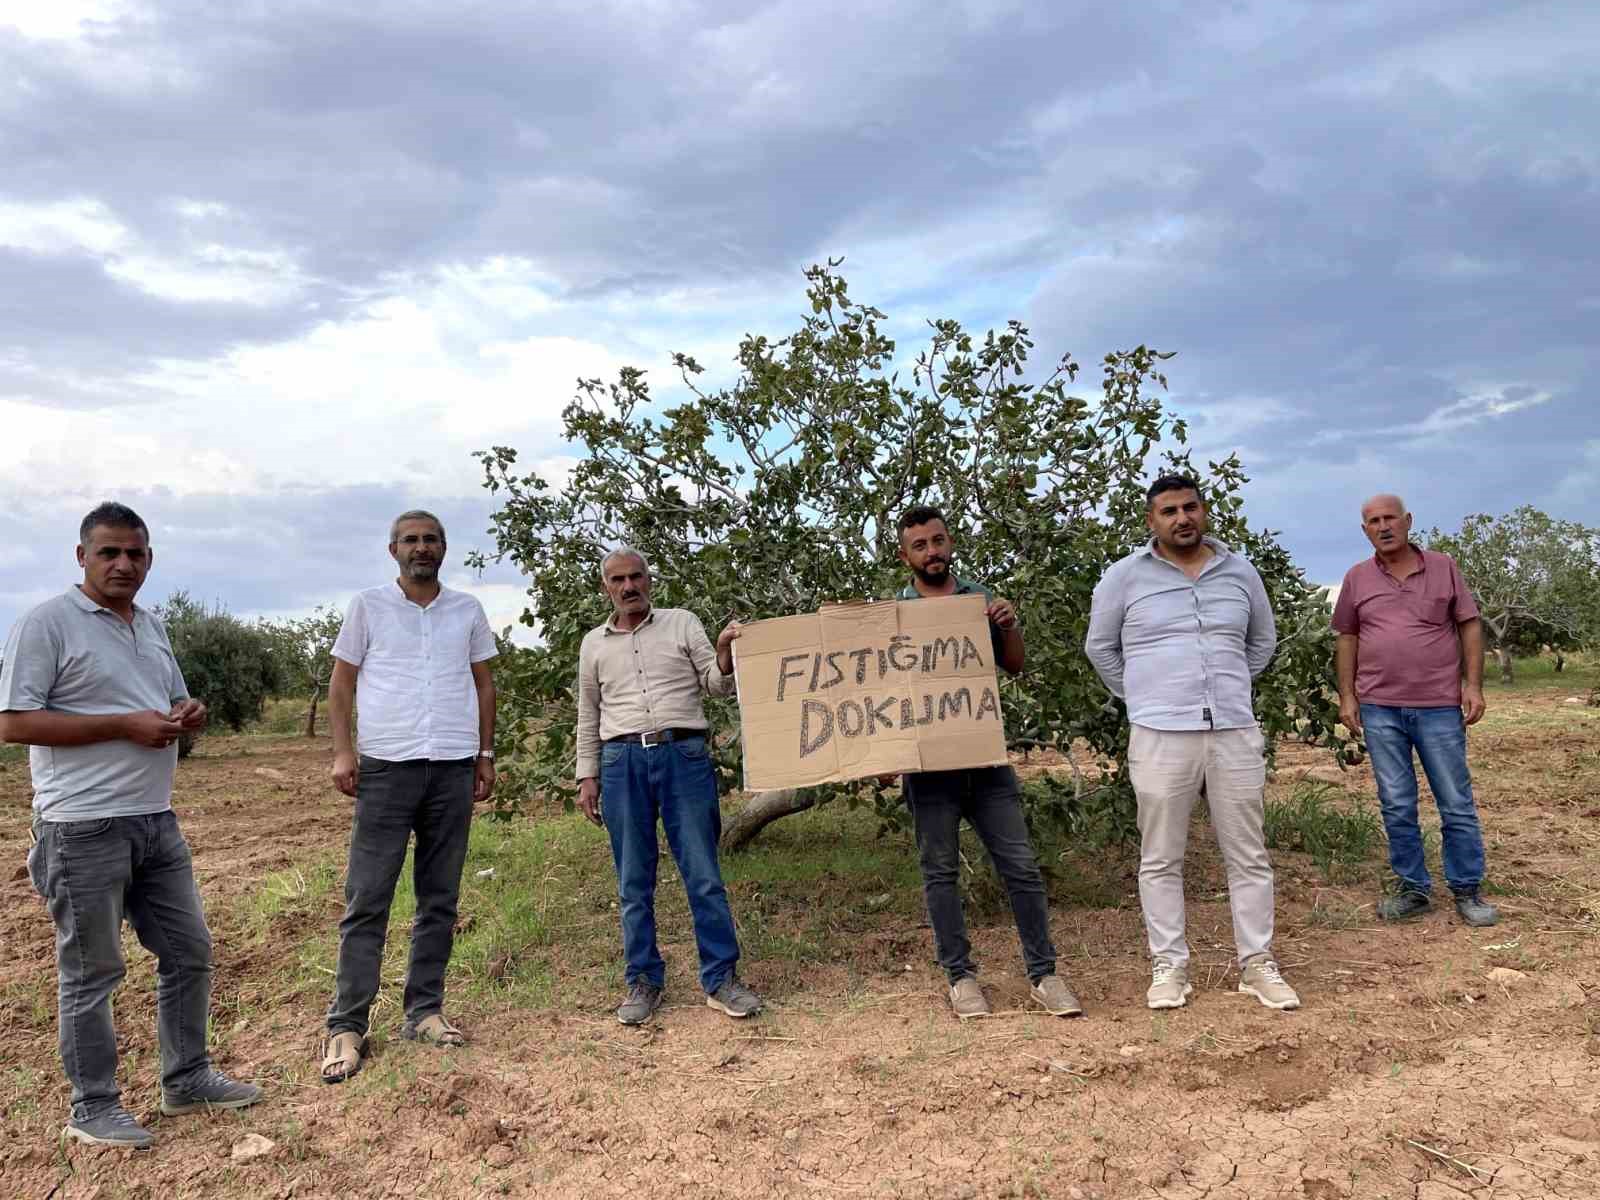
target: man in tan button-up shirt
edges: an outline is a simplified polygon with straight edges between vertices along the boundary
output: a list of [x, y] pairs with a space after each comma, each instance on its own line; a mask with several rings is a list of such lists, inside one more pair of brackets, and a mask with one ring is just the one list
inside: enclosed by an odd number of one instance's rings
[[726, 694], [733, 689], [732, 643], [739, 626], [731, 622], [712, 646], [699, 619], [688, 610], [651, 608], [649, 566], [638, 551], [625, 547], [609, 553], [601, 563], [602, 584], [615, 609], [612, 618], [586, 635], [581, 645], [578, 682], [577, 769], [581, 810], [606, 827], [618, 876], [628, 995], [616, 1014], [624, 1025], [647, 1022], [661, 1002], [666, 970], [656, 940], [654, 897], [659, 849], [656, 828], [660, 821], [685, 885], [699, 950], [700, 980], [710, 1006], [738, 1019], [752, 1015], [761, 1008], [760, 999], [735, 976], [739, 948], [717, 857], [721, 812], [700, 694]]

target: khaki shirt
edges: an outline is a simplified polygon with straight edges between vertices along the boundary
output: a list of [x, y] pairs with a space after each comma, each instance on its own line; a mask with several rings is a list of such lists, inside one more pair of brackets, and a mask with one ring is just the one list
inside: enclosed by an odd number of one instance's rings
[[733, 676], [721, 674], [714, 649], [699, 619], [688, 610], [652, 608], [644, 620], [631, 631], [616, 628], [615, 617], [586, 635], [580, 647], [576, 741], [576, 776], [578, 780], [600, 776], [600, 743], [609, 738], [672, 728], [708, 728], [700, 695], [725, 695], [733, 691]]

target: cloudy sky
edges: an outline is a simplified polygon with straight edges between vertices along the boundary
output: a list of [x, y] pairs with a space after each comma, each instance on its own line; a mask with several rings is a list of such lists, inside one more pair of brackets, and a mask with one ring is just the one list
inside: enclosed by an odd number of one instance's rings
[[[806, 264], [843, 254], [853, 293], [888, 311], [912, 353], [923, 318], [948, 315], [980, 329], [1016, 316], [1031, 324], [1045, 360], [1069, 349], [1083, 361], [1142, 342], [1173, 351], [1171, 405], [1189, 419], [1202, 453], [1240, 452], [1252, 477], [1246, 511], [1276, 529], [1315, 578], [1333, 581], [1363, 550], [1355, 509], [1366, 492], [1401, 489], [1423, 528], [1526, 503], [1600, 523], [1600, 365], [1600, 6], [1589, 0], [1040, 3], [985, 0], [429, 3], [0, 0], [0, 502], [8, 516], [11, 552], [0, 558], [0, 626], [72, 580], [76, 520], [106, 496], [137, 506], [154, 527], [158, 559], [146, 599], [180, 586], [243, 614], [301, 612], [387, 578], [386, 519], [414, 503], [445, 515], [455, 556], [485, 542], [489, 503], [472, 450], [509, 443], [530, 463], [560, 464], [559, 414], [577, 378], [640, 364], [665, 385], [670, 351], [688, 350], [724, 379], [742, 332], [786, 333], [798, 323]], [[518, 577], [503, 567], [474, 582], [498, 626], [520, 611]]]

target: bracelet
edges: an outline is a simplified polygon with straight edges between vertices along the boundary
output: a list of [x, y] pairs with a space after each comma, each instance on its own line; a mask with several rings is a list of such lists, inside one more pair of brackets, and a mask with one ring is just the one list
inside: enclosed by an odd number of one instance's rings
[[494, 760], [495, 754], [493, 750], [485, 751], [480, 750], [477, 755], [478, 758], [485, 759]]

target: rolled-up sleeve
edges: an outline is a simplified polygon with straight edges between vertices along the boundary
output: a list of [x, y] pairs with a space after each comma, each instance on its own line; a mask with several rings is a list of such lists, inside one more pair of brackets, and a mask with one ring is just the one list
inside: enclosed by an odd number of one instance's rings
[[1264, 671], [1274, 655], [1277, 643], [1275, 620], [1267, 593], [1258, 571], [1251, 564], [1247, 564], [1247, 588], [1250, 604], [1250, 612], [1245, 641], [1245, 656], [1250, 677], [1253, 681]]
[[709, 695], [720, 696], [729, 694], [733, 689], [734, 677], [730, 675], [724, 676], [718, 664], [716, 653], [700, 620], [689, 613], [685, 626], [685, 641], [684, 650], [692, 662], [702, 690]]
[[1125, 700], [1125, 663], [1122, 644], [1122, 630], [1125, 613], [1125, 593], [1120, 573], [1114, 570], [1103, 577], [1094, 590], [1089, 624], [1085, 644], [1085, 653], [1097, 674], [1114, 696]]
[[580, 648], [577, 685], [576, 752], [576, 776], [578, 780], [598, 777], [600, 770], [599, 754], [600, 688], [596, 658], [597, 652], [592, 638], [585, 638]]

